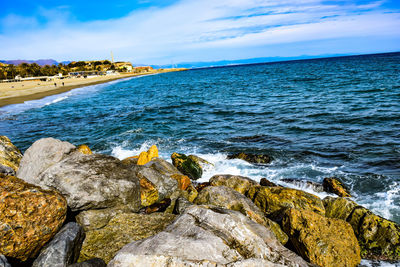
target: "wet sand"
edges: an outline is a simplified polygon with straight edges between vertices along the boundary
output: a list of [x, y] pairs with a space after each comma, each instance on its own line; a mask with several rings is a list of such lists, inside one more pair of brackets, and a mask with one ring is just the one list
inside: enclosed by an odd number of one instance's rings
[[[148, 75], [158, 73], [176, 71], [180, 71], [183, 69], [175, 69], [177, 70], [168, 69], [170, 70], [156, 71], [138, 74], [125, 74], [102, 76], [90, 78], [69, 78], [51, 81], [29, 81], [5, 83], [0, 83], [0, 107], [8, 105], [22, 103], [29, 100], [41, 99], [47, 96], [63, 93], [76, 88], [108, 82], [120, 79], [138, 76]], [[64, 86], [62, 86], [62, 82], [64, 82]], [[55, 82], [57, 86], [54, 85]]]

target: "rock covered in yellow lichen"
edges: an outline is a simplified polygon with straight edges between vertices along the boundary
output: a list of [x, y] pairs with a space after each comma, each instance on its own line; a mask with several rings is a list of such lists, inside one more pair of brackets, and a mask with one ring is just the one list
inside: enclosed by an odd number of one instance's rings
[[325, 209], [322, 200], [318, 197], [312, 194], [299, 190], [289, 188], [279, 187], [273, 187], [255, 186], [250, 188], [246, 195], [263, 211], [269, 216], [279, 216], [288, 208], [295, 208], [301, 210], [309, 210], [320, 214], [325, 216]]
[[66, 217], [67, 207], [67, 202], [58, 192], [50, 190], [44, 190], [40, 187], [29, 184], [20, 179], [13, 176], [7, 176], [0, 174], [0, 253], [8, 257], [18, 258], [23, 261], [36, 255], [39, 251], [57, 232], [62, 225]]
[[151, 205], [155, 203], [159, 200], [159, 194], [157, 189], [155, 185], [145, 177], [141, 177], [140, 180], [141, 201], [141, 205], [146, 207]]
[[77, 149], [79, 151], [83, 154], [89, 155], [93, 154], [91, 150], [87, 145], [83, 144], [82, 144], [78, 146]]
[[2, 165], [4, 170], [3, 172], [6, 173], [10, 173], [10, 174], [15, 172], [18, 170], [20, 161], [22, 157], [21, 153], [16, 146], [12, 143], [8, 137], [4, 136], [0, 136], [0, 165]]
[[360, 248], [353, 230], [350, 224], [345, 221], [338, 219], [327, 218], [323, 216], [308, 210], [299, 210], [292, 208], [286, 210], [282, 221], [283, 229], [288, 235], [291, 242], [294, 246], [297, 252], [305, 259], [319, 266], [330, 267], [342, 266], [355, 267], [361, 262], [360, 252]]
[[138, 158], [137, 165], [144, 165], [151, 161], [154, 157], [155, 158], [159, 157], [158, 153], [158, 149], [157, 149], [156, 145], [154, 145], [150, 147], [150, 149], [146, 152], [141, 152]]

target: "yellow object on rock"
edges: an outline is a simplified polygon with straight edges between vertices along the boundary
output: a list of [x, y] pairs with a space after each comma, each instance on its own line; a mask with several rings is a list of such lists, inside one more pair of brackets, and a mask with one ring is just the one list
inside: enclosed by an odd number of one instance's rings
[[83, 154], [89, 155], [93, 154], [91, 150], [87, 145], [83, 144], [81, 145], [79, 145], [77, 149]]
[[141, 152], [138, 158], [137, 166], [138, 165], [144, 165], [151, 161], [153, 158], [158, 157], [158, 150], [156, 146], [157, 145], [154, 145], [150, 147], [150, 149], [146, 152]]

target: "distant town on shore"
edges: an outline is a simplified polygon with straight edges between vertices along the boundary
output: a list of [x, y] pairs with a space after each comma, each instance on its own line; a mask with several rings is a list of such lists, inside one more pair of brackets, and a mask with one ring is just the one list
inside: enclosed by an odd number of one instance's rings
[[4, 82], [19, 81], [41, 78], [46, 79], [52, 76], [68, 76], [83, 77], [103, 75], [108, 75], [120, 73], [145, 73], [153, 71], [153, 67], [149, 66], [133, 66], [131, 62], [114, 62], [107, 60], [83, 61], [74, 61], [67, 63], [58, 63], [54, 61], [51, 65], [48, 64], [40, 65], [36, 62], [29, 63], [29, 61], [24, 61], [20, 61], [12, 62], [6, 61], [0, 62], [0, 80]]

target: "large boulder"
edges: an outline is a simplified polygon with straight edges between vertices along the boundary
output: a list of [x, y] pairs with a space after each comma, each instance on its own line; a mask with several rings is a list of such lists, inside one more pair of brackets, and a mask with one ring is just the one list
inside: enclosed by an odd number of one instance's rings
[[253, 154], [241, 152], [241, 153], [234, 154], [228, 155], [227, 159], [240, 159], [246, 161], [250, 163], [262, 164], [266, 164], [270, 163], [272, 159], [271, 158], [270, 156], [263, 154]]
[[0, 136], [0, 173], [3, 173], [9, 175], [14, 175], [15, 177], [15, 174], [19, 167], [21, 158], [22, 158], [22, 155], [18, 148], [12, 143], [8, 137], [4, 136]]
[[127, 207], [133, 211], [139, 210], [140, 206], [140, 188], [139, 181], [133, 171], [131, 166], [122, 164], [120, 160], [111, 156], [97, 154], [87, 155], [79, 152], [70, 154], [62, 160], [52, 165], [35, 177], [28, 179], [41, 187], [57, 189], [67, 199], [68, 205], [72, 211], [78, 211], [92, 209], [97, 209], [121, 206]]
[[351, 197], [351, 195], [349, 189], [338, 179], [334, 177], [330, 178], [325, 178], [323, 181], [323, 187], [324, 191], [331, 193], [333, 193], [341, 197]]
[[76, 262], [79, 256], [80, 251], [85, 235], [83, 228], [76, 223], [70, 222], [65, 225], [45, 247], [41, 252], [38, 257], [33, 263], [32, 267], [65, 267]]
[[231, 188], [242, 194], [246, 194], [251, 187], [256, 186], [259, 184], [255, 181], [249, 178], [241, 176], [235, 175], [227, 175], [221, 174], [223, 175], [214, 175], [214, 176], [210, 178], [209, 182], [211, 186], [226, 186]]
[[247, 196], [263, 211], [270, 217], [279, 220], [285, 209], [290, 208], [294, 208], [302, 210], [308, 210], [324, 215], [325, 211], [324, 206], [322, 200], [318, 197], [312, 194], [299, 190], [289, 188], [279, 187], [270, 187], [256, 186], [249, 189]]
[[171, 156], [172, 161], [174, 166], [183, 174], [189, 176], [191, 179], [196, 180], [202, 177], [203, 171], [201, 166], [199, 162], [195, 159], [192, 158], [194, 157], [186, 156], [185, 154], [173, 153]]
[[300, 210], [289, 208], [285, 213], [282, 223], [284, 231], [289, 235], [290, 240], [297, 252], [305, 259], [320, 266], [328, 267], [345, 266], [356, 266], [361, 262], [360, 252], [360, 248], [351, 226], [343, 220], [328, 218], [313, 212], [306, 210]]
[[35, 257], [39, 251], [57, 232], [65, 220], [67, 211], [67, 202], [59, 193], [51, 190], [45, 190], [37, 186], [31, 185], [16, 177], [0, 175], [0, 253], [8, 257], [17, 258], [24, 261], [31, 257]]
[[30, 183], [37, 184], [37, 177], [44, 171], [53, 165], [61, 161], [70, 154], [76, 150], [75, 146], [68, 142], [61, 141], [57, 139], [51, 138], [43, 138], [35, 142], [26, 150], [22, 159], [20, 163], [20, 168], [18, 169], [17, 176], [22, 179]]
[[347, 221], [352, 226], [361, 248], [361, 256], [368, 259], [389, 260], [400, 260], [400, 226], [396, 223], [376, 215], [367, 209], [346, 198], [339, 198], [327, 197], [323, 200], [325, 207], [327, 217], [341, 219]]
[[175, 217], [176, 215], [160, 213], [153, 213], [148, 215], [144, 214], [128, 213], [119, 213], [112, 218], [104, 227], [87, 231], [86, 236], [81, 251], [79, 261], [84, 261], [95, 257], [103, 259], [107, 264], [123, 246], [131, 242], [152, 236], [163, 230]]
[[212, 186], [204, 188], [199, 194], [195, 201], [196, 204], [203, 205], [201, 204], [218, 206], [224, 208], [241, 212], [243, 215], [247, 216], [254, 221], [266, 227], [271, 230], [282, 244], [286, 244], [288, 240], [287, 236], [282, 230], [278, 224], [265, 217], [264, 213], [256, 206], [250, 199], [231, 188], [224, 186]]
[[273, 263], [277, 263], [287, 266], [308, 266], [307, 262], [281, 245], [272, 232], [244, 216], [240, 212], [214, 207], [208, 207], [194, 205], [185, 209], [184, 213], [163, 231], [151, 237], [133, 242], [121, 249], [110, 263], [108, 267], [127, 266], [221, 266], [253, 259]]

